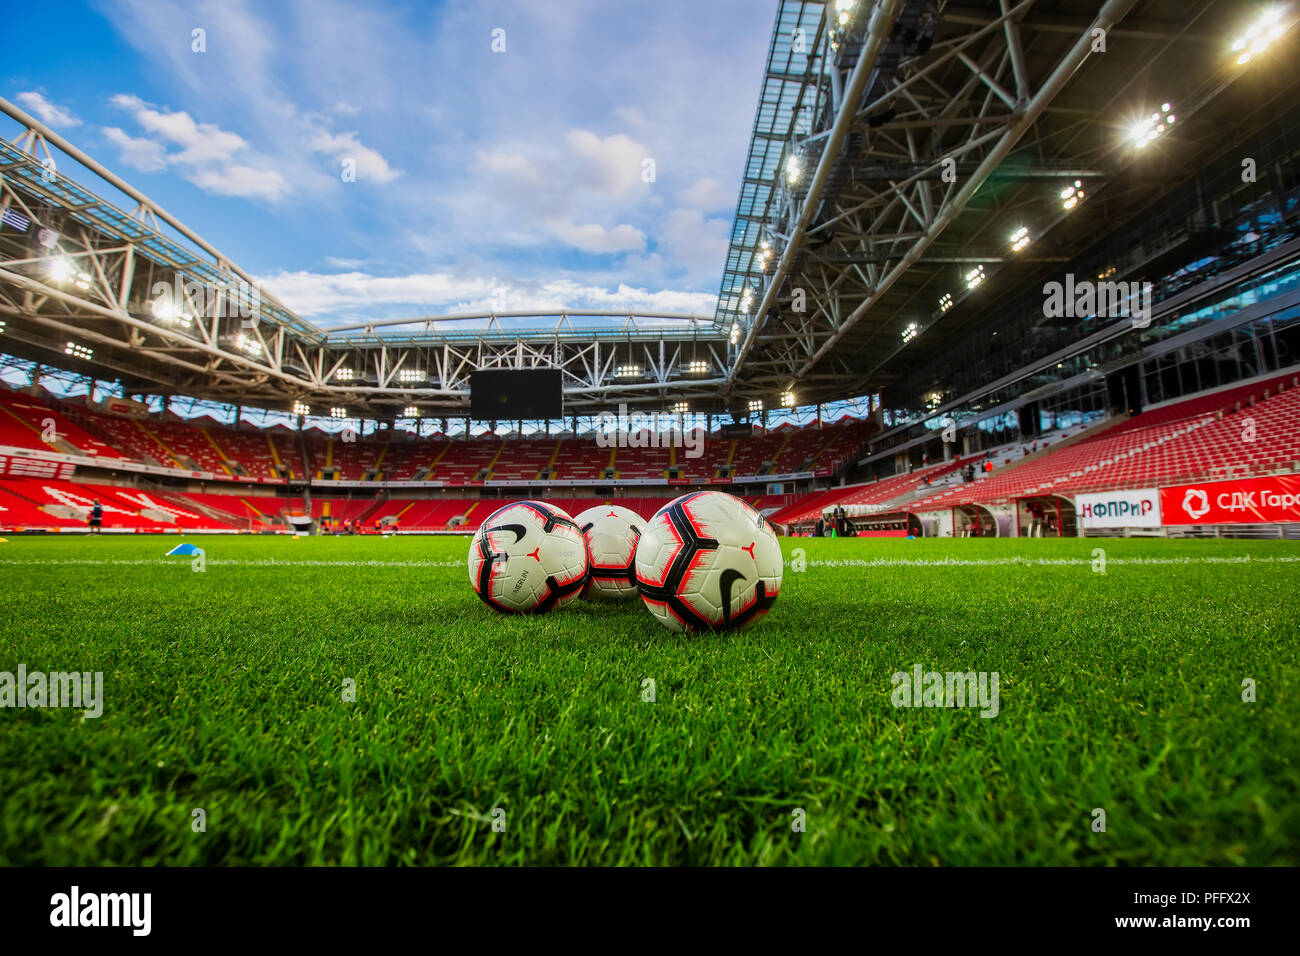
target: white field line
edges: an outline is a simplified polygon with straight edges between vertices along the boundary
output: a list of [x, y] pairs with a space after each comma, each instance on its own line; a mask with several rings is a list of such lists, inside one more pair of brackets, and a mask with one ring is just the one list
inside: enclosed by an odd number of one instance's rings
[[[807, 568], [950, 567], [1051, 567], [1091, 566], [1094, 559], [1087, 557], [1047, 558], [1008, 557], [988, 559], [903, 559], [887, 558], [831, 560], [806, 560]], [[207, 558], [208, 566], [257, 567], [328, 567], [351, 568], [382, 567], [405, 568], [465, 568], [465, 561], [323, 560], [229, 559]], [[1300, 562], [1300, 555], [1268, 557], [1236, 556], [1197, 556], [1158, 558], [1106, 558], [1106, 565], [1159, 566], [1195, 565], [1291, 564]], [[178, 555], [178, 559], [159, 558], [143, 559], [0, 559], [0, 566], [189, 566], [188, 557]]]
[[[1014, 566], [1091, 566], [1095, 560], [1088, 557], [1040, 558], [1008, 557], [992, 559], [886, 559], [806, 560], [807, 567], [991, 567]], [[1161, 558], [1127, 558], [1109, 557], [1104, 560], [1106, 565], [1145, 565], [1158, 566], [1171, 565], [1214, 564], [1231, 565], [1261, 563], [1300, 563], [1300, 555], [1271, 557], [1233, 556], [1196, 556]]]
[[[208, 557], [205, 563], [209, 566], [275, 567], [390, 567], [467, 568], [467, 563], [463, 561], [319, 560], [236, 559], [218, 559]], [[177, 556], [176, 558], [126, 559], [0, 559], [0, 566], [154, 566], [170, 565], [178, 567], [189, 567], [190, 556]]]

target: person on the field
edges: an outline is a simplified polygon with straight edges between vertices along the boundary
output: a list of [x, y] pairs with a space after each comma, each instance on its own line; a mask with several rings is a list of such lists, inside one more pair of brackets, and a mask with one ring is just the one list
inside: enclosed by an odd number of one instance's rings
[[1043, 537], [1044, 514], [1045, 514], [1043, 506], [1040, 502], [1032, 502], [1029, 506], [1029, 511], [1031, 520], [1030, 525], [1030, 537]]
[[824, 537], [826, 530], [826, 523], [824, 517], [818, 517], [814, 531], [814, 536], [819, 537]]
[[101, 534], [103, 511], [100, 501], [95, 499], [90, 513], [89, 522], [90, 533], [98, 535]]

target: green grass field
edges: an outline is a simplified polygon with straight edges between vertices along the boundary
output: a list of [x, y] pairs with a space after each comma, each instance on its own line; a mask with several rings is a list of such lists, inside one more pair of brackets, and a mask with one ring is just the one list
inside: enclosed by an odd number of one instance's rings
[[[104, 715], [92, 720], [70, 709], [0, 709], [0, 864], [1294, 864], [1300, 861], [1300, 546], [1292, 542], [783, 540], [806, 551], [807, 570], [787, 570], [781, 597], [769, 617], [741, 634], [682, 636], [663, 630], [640, 605], [586, 605], [542, 617], [499, 617], [482, 605], [466, 581], [466, 538], [191, 538], [208, 551], [202, 574], [183, 558], [162, 559], [177, 538], [12, 538], [0, 546], [0, 669], [103, 671]], [[926, 670], [999, 672], [1000, 712], [992, 719], [970, 709], [894, 708], [890, 675], [920, 665]], [[1106, 574], [1092, 571], [1092, 548], [1106, 548]], [[1106, 811], [1106, 831], [1093, 832], [1094, 807]], [[1243, 679], [1255, 681], [1257, 701], [1243, 702]], [[206, 832], [192, 829], [193, 809], [205, 811]], [[344, 702], [344, 679], [355, 680], [356, 702]], [[643, 700], [644, 679], [655, 680], [655, 701]], [[792, 830], [795, 809], [805, 811], [805, 831]]]

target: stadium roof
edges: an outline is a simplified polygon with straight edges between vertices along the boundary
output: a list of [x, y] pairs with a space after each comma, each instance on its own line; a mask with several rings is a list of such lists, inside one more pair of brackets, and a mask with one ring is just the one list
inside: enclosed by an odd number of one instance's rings
[[[1287, 8], [1193, 0], [1112, 0], [1100, 5], [1072, 0], [1032, 0], [942, 4], [934, 0], [885, 0], [821, 5], [784, 0], [779, 8], [719, 302], [718, 325], [734, 326], [738, 344], [724, 393], [773, 395], [793, 388], [800, 403], [879, 391], [934, 360], [958, 336], [974, 335], [997, 304], [1055, 273], [1089, 244], [1125, 222], [1231, 145], [1263, 129], [1296, 94], [1294, 30], [1263, 57], [1241, 64], [1231, 44], [1258, 17], [1277, 10], [1279, 35], [1296, 14]], [[1138, 146], [1132, 129], [1153, 114], [1163, 133]], [[755, 259], [765, 238], [773, 246], [766, 260]], [[811, 44], [796, 54], [795, 29]], [[1085, 195], [1065, 208], [1070, 188]], [[747, 281], [752, 289], [746, 309], [740, 298]]]
[[[954, 338], [974, 336], [1000, 301], [1034, 284], [1234, 143], [1264, 128], [1300, 82], [1293, 71], [1269, 68], [1295, 55], [1293, 34], [1279, 43], [1272, 62], [1239, 65], [1228, 47], [1259, 8], [1192, 0], [994, 0], [962, 4], [925, 0], [779, 0], [715, 315], [600, 315], [587, 311], [419, 316], [323, 330], [291, 312], [220, 251], [58, 134], [5, 100], [0, 105], [24, 130], [13, 142], [0, 140], [3, 205], [31, 228], [0, 230], [0, 306], [7, 352], [122, 382], [128, 391], [169, 392], [282, 409], [299, 400], [381, 418], [414, 403], [434, 416], [466, 414], [468, 372], [476, 368], [560, 367], [570, 409], [586, 413], [624, 402], [648, 411], [688, 401], [693, 411], [746, 411], [753, 400], [775, 408], [791, 391], [800, 405], [877, 392], [933, 363]], [[72, 158], [101, 183], [94, 190], [53, 169], [51, 147]], [[1139, 149], [1129, 135], [1134, 122], [1153, 114], [1168, 133]], [[1073, 188], [1087, 197], [1066, 209], [1061, 195]], [[172, 301], [159, 303], [158, 282], [178, 289]]]

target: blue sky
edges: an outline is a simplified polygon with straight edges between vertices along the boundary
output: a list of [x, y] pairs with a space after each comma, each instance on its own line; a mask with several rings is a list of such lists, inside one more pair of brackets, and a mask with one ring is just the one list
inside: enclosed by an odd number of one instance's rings
[[[712, 313], [775, 12], [763, 0], [453, 0], [444, 3], [410, 2], [105, 0], [89, 4], [12, 4], [1, 43], [4, 93], [185, 222], [303, 316], [326, 327], [351, 320], [492, 309], [597, 308]], [[504, 30], [504, 52], [492, 51], [495, 30]], [[12, 138], [17, 126], [3, 117], [0, 133]], [[194, 30], [203, 29], [204, 52], [195, 52]], [[653, 160], [654, 182], [644, 182], [645, 161]], [[357, 181], [342, 180], [349, 161]], [[70, 174], [100, 189], [77, 169]]]

